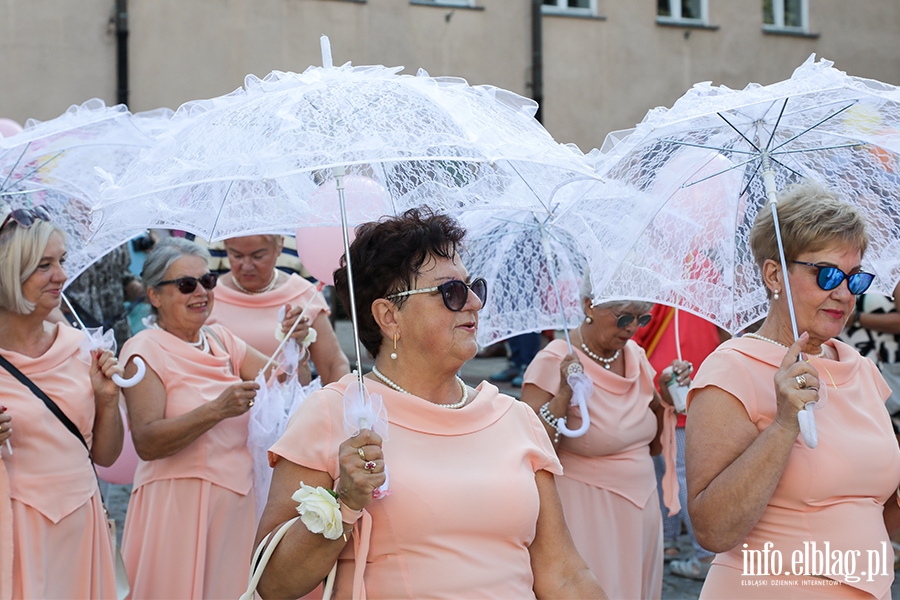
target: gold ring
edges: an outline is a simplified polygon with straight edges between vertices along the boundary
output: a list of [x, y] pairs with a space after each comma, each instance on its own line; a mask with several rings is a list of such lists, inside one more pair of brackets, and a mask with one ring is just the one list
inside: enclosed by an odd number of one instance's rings
[[805, 389], [807, 386], [807, 379], [805, 373], [800, 375], [794, 378], [798, 384], [799, 389]]
[[252, 407], [253, 406], [255, 401], [251, 399], [248, 404], [248, 407]]
[[357, 450], [359, 456], [364, 462], [368, 462], [365, 455], [364, 451], [362, 447], [358, 447]]

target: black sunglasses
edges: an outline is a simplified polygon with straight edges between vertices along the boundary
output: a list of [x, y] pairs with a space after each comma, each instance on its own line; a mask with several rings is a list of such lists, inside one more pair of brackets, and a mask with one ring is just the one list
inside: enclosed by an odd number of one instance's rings
[[864, 293], [871, 285], [875, 277], [873, 274], [861, 271], [848, 275], [837, 267], [794, 260], [790, 262], [811, 267], [817, 269], [817, 283], [822, 290], [829, 291], [836, 289], [846, 278], [848, 285], [848, 290], [854, 295], [858, 295]]
[[198, 278], [187, 276], [176, 279], [163, 281], [159, 283], [156, 287], [168, 284], [175, 284], [178, 290], [183, 294], [192, 294], [196, 289], [199, 282], [206, 290], [211, 290], [217, 285], [217, 275], [213, 273], [207, 273]]
[[464, 307], [468, 299], [468, 293], [470, 289], [478, 298], [484, 307], [487, 296], [487, 283], [485, 279], [480, 277], [467, 284], [460, 280], [451, 280], [437, 286], [422, 289], [410, 290], [389, 295], [385, 298], [391, 299], [410, 295], [440, 291], [445, 305], [449, 310], [456, 312], [461, 311]]
[[652, 314], [645, 314], [638, 317], [630, 314], [619, 315], [613, 315], [617, 317], [616, 324], [618, 328], [623, 329], [627, 327], [637, 318], [638, 327], [642, 328], [648, 325], [652, 318]]
[[51, 221], [51, 214], [43, 206], [36, 206], [32, 208], [24, 208], [12, 210], [7, 216], [0, 227], [1, 231], [11, 220], [20, 226], [24, 228], [31, 227], [36, 220]]

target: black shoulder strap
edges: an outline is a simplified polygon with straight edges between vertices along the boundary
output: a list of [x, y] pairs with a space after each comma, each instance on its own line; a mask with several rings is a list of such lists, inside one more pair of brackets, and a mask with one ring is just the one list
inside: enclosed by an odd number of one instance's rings
[[62, 423], [69, 431], [73, 433], [90, 453], [87, 443], [77, 427], [62, 411], [56, 403], [25, 375], [0, 354], [0, 366], [2, 366], [19, 381], [26, 386], [39, 398], [44, 402], [47, 407]]

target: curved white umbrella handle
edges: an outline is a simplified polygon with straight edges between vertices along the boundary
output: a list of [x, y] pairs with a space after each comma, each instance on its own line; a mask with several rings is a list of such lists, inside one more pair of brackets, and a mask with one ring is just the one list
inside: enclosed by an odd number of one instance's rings
[[143, 378], [146, 372], [146, 366], [143, 360], [139, 357], [135, 357], [134, 362], [138, 369], [136, 374], [130, 378], [126, 379], [117, 374], [113, 374], [111, 378], [120, 388], [129, 388], [139, 383]]
[[798, 412], [798, 419], [802, 437], [806, 446], [812, 449], [817, 447], [818, 442], [817, 431], [814, 413], [815, 402], [810, 402], [805, 404], [804, 409]]
[[566, 426], [566, 417], [564, 416], [559, 418], [557, 424], [558, 429], [561, 434], [571, 438], [583, 436], [588, 430], [590, 426], [590, 418], [586, 402], [589, 394], [591, 393], [593, 384], [587, 376], [582, 373], [575, 373], [568, 376], [567, 380], [572, 390], [572, 398], [571, 405], [578, 405], [582, 419], [582, 424], [578, 429], [572, 430]]

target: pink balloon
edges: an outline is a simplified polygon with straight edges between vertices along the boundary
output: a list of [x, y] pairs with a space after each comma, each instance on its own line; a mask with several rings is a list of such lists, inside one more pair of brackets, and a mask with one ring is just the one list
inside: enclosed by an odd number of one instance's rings
[[0, 118], [0, 137], [10, 137], [22, 131], [23, 127], [17, 122], [8, 118]]
[[[340, 259], [344, 252], [342, 230], [340, 226], [312, 226], [298, 229], [296, 235], [297, 250], [299, 258], [308, 271], [317, 279], [329, 285], [333, 285], [333, 271], [338, 268]], [[370, 178], [358, 175], [348, 175], [344, 177], [345, 195], [349, 218], [353, 224], [376, 220], [384, 215], [392, 214], [390, 196], [385, 188], [378, 182]], [[331, 179], [319, 187], [307, 201], [314, 213], [320, 215], [324, 222], [332, 223], [340, 221], [339, 200], [335, 180]], [[348, 235], [351, 243], [356, 236], [352, 225]]]
[[121, 453], [115, 463], [109, 467], [95, 466], [99, 477], [105, 481], [117, 485], [127, 485], [133, 483], [135, 471], [139, 460], [135, 449], [130, 431], [127, 425], [127, 418], [125, 414], [124, 408], [120, 406], [120, 411], [122, 414], [123, 421], [126, 425], [123, 445]]
[[[297, 229], [296, 242], [298, 255], [305, 268], [318, 280], [328, 285], [334, 285], [333, 271], [338, 268], [340, 259], [344, 252], [342, 228], [339, 226], [311, 227]], [[351, 228], [349, 232], [349, 239], [351, 243], [355, 238], [355, 229]]]

